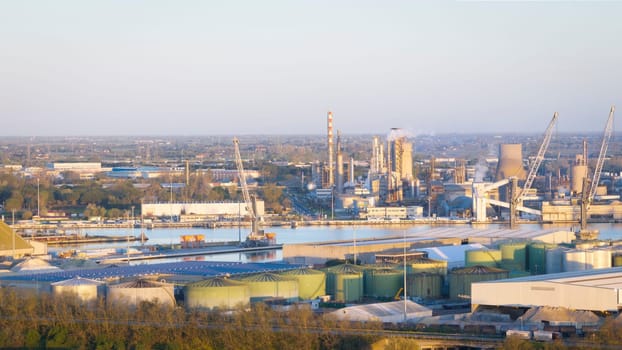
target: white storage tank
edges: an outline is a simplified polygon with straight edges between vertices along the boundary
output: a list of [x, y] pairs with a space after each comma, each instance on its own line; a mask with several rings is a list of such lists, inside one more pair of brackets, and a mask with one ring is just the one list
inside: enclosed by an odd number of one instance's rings
[[136, 280], [108, 286], [107, 297], [108, 304], [125, 305], [134, 307], [143, 302], [156, 302], [162, 305], [174, 306], [175, 302], [173, 285], [168, 283], [144, 279], [138, 279]]
[[581, 271], [589, 269], [587, 266], [587, 255], [585, 250], [570, 250], [563, 252], [562, 260], [563, 268], [564, 272]]
[[568, 248], [559, 247], [551, 249], [545, 251], [545, 271], [547, 274], [554, 273], [559, 273], [564, 271], [563, 264], [563, 256], [564, 252], [568, 251]]
[[79, 277], [72, 278], [72, 279], [51, 283], [53, 295], [58, 296], [65, 294], [72, 294], [78, 297], [82, 302], [89, 302], [97, 300], [98, 296], [103, 294], [103, 282]]
[[610, 268], [611, 266], [611, 250], [607, 249], [594, 249], [592, 250], [570, 250], [563, 253], [563, 266], [565, 272], [589, 270], [591, 269]]

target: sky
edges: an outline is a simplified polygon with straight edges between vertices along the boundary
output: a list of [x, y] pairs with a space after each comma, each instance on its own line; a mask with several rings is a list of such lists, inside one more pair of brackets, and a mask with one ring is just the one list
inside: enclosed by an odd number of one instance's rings
[[27, 1], [0, 1], [0, 136], [125, 135], [325, 134], [327, 110], [333, 111], [335, 128], [346, 134], [386, 134], [390, 128], [404, 128], [413, 134], [468, 133], [543, 133], [554, 112], [559, 112], [557, 132], [602, 132], [611, 106], [622, 102], [622, 2], [588, 1], [337, 1], [311, 0], [281, 1], [189, 0]]

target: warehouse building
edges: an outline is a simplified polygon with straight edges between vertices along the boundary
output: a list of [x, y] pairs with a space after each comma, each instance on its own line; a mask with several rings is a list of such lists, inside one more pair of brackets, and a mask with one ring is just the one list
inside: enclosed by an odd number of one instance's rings
[[472, 283], [471, 289], [471, 301], [473, 310], [481, 305], [492, 306], [524, 307], [528, 308], [538, 306], [561, 307], [576, 310], [584, 310], [606, 312], [618, 312], [622, 307], [622, 267], [615, 268], [579, 271], [542, 275], [537, 275], [512, 279]]

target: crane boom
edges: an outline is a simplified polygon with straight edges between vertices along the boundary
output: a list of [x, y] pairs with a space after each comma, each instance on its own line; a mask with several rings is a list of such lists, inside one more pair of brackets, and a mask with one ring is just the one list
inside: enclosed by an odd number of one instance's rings
[[552, 136], [554, 127], [558, 118], [558, 114], [559, 113], [555, 112], [553, 117], [550, 122], [544, 134], [544, 136], [538, 152], [533, 164], [532, 165], [522, 189], [518, 195], [518, 198], [522, 198], [530, 189], [535, 179], [538, 170], [544, 158], [546, 152], [550, 143]]
[[612, 106], [609, 115], [605, 128], [600, 150], [599, 156], [595, 167], [594, 172], [587, 199], [588, 205], [592, 202], [596, 192], [600, 178], [609, 142], [611, 136], [613, 131], [613, 126], [615, 106]]
[[247, 207], [247, 212], [251, 215], [251, 220], [255, 220], [256, 217], [249, 193], [245, 173], [243, 167], [242, 161], [239, 148], [239, 140], [234, 136], [233, 142], [235, 150], [235, 157], [237, 170], [238, 172], [244, 200]]

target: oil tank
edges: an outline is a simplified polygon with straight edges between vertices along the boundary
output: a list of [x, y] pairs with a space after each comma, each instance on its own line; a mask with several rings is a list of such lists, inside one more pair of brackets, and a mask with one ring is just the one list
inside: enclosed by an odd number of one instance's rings
[[562, 261], [564, 270], [566, 272], [587, 270], [611, 267], [611, 251], [607, 249], [595, 249], [591, 250], [569, 250], [563, 253]]
[[360, 300], [363, 295], [363, 275], [362, 268], [351, 264], [343, 264], [326, 269], [327, 287], [327, 293], [333, 295], [334, 300], [342, 302], [351, 302]]
[[313, 299], [326, 294], [326, 275], [324, 272], [307, 268], [290, 270], [280, 273], [285, 276], [296, 279], [298, 281], [299, 295], [300, 299], [307, 300]]
[[97, 300], [98, 296], [103, 296], [104, 286], [102, 282], [84, 278], [78, 277], [54, 283], [51, 283], [53, 295], [60, 295], [68, 293], [75, 294], [78, 298], [84, 302], [89, 302]]
[[502, 261], [505, 264], [514, 265], [518, 265], [517, 270], [526, 270], [526, 248], [527, 244], [524, 242], [515, 242], [511, 243], [505, 243], [500, 245]]
[[499, 266], [502, 260], [502, 254], [500, 250], [492, 250], [487, 249], [483, 250], [473, 250], [465, 251], [465, 267], [476, 266], [484, 266], [495, 267]]
[[600, 249], [595, 249], [590, 251], [590, 262], [593, 269], [612, 268], [612, 253], [610, 249], [606, 248], [602, 248]]
[[583, 179], [588, 176], [588, 167], [585, 165], [575, 165], [571, 167], [571, 187], [570, 189], [572, 194], [578, 194], [582, 193]]
[[217, 277], [189, 284], [184, 287], [184, 295], [186, 308], [204, 308], [211, 309], [215, 308], [228, 309], [232, 309], [240, 306], [244, 307], [250, 305], [250, 296], [249, 287], [241, 282], [219, 277]]
[[471, 283], [478, 282], [502, 279], [507, 279], [509, 276], [509, 271], [497, 268], [484, 266], [474, 266], [451, 270], [449, 274], [449, 287], [450, 299], [458, 299], [471, 296]]
[[255, 302], [262, 301], [266, 299], [277, 298], [282, 298], [291, 301], [295, 301], [299, 299], [298, 281], [293, 278], [286, 277], [271, 273], [262, 273], [243, 277], [238, 279], [249, 287], [250, 302]]
[[563, 266], [563, 256], [564, 252], [568, 251], [569, 249], [561, 247], [557, 247], [555, 248], [549, 249], [545, 251], [545, 273], [549, 274], [552, 273], [559, 273], [564, 271]]
[[499, 158], [496, 175], [496, 181], [512, 177], [516, 177], [520, 180], [526, 180], [526, 172], [523, 166], [522, 149], [522, 144], [499, 144]]
[[442, 297], [442, 289], [444, 276], [439, 274], [423, 272], [419, 273], [408, 274], [407, 279], [407, 296], [428, 299], [437, 299]]
[[527, 250], [527, 264], [532, 275], [540, 274], [544, 274], [546, 270], [546, 251], [558, 247], [554, 244], [545, 243], [541, 242], [533, 242], [528, 245]]
[[438, 260], [427, 258], [418, 258], [407, 262], [407, 272], [411, 274], [422, 273], [426, 273], [437, 274], [441, 275], [446, 276], [447, 272], [447, 261], [443, 260]]
[[377, 298], [387, 298], [392, 297], [404, 286], [404, 272], [396, 269], [371, 269], [364, 271], [364, 295], [367, 296]]
[[133, 307], [142, 302], [156, 302], [162, 305], [174, 306], [175, 304], [173, 285], [168, 283], [144, 279], [139, 279], [113, 285], [108, 285], [107, 294], [107, 303], [115, 305], [125, 305]]

